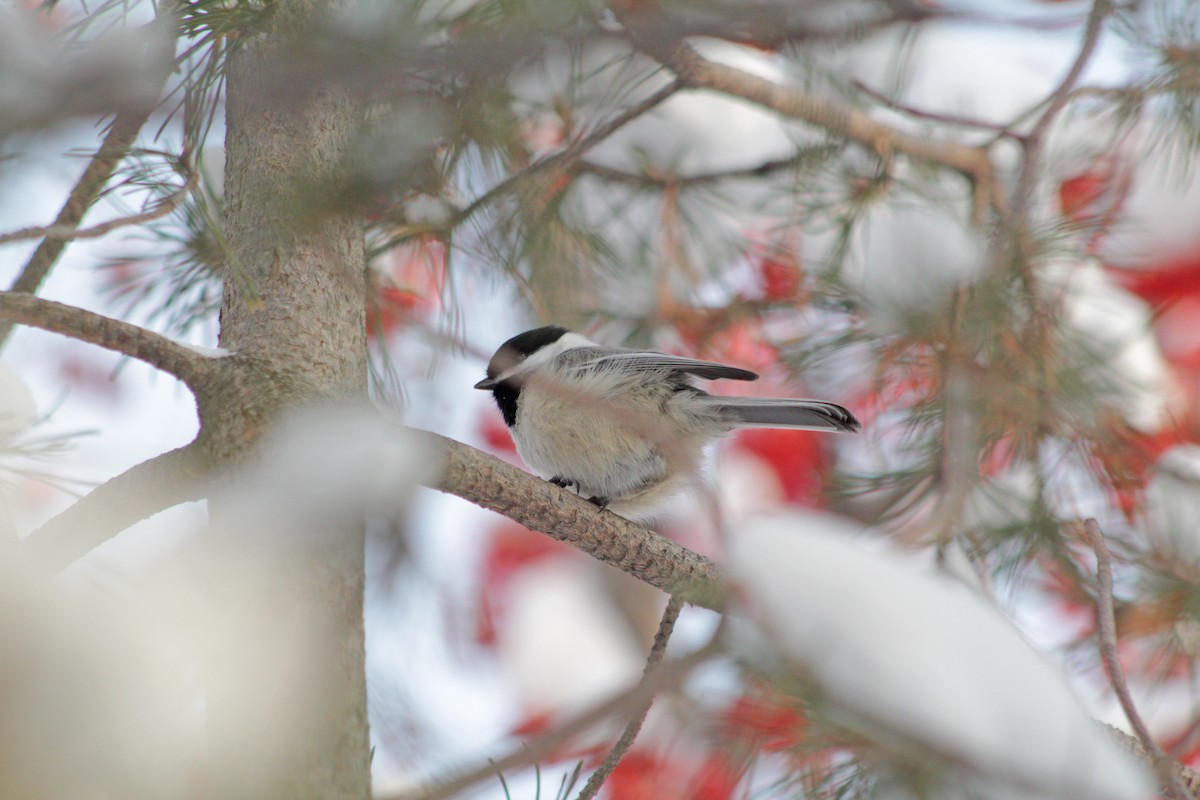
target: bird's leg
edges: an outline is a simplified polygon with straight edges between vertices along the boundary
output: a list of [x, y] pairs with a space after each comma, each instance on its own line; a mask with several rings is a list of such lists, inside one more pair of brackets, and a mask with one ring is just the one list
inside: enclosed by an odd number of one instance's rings
[[568, 489], [573, 487], [578, 488], [578, 482], [572, 479], [566, 478], [556, 475], [547, 481], [561, 488]]
[[596, 496], [588, 498], [588, 502], [592, 503], [602, 510], [607, 509], [610, 501], [608, 497], [594, 497]]

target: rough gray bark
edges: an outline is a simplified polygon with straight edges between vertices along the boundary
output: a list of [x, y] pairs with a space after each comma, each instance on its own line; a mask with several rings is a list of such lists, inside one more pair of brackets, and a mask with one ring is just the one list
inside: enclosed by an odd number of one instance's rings
[[[227, 72], [225, 206], [229, 256], [221, 314], [220, 345], [235, 352], [236, 375], [211, 388], [197, 387], [204, 448], [221, 462], [236, 462], [270, 427], [283, 409], [364, 395], [367, 387], [364, 240], [360, 223], [348, 215], [306, 215], [313, 187], [331, 185], [361, 115], [355, 101], [337, 88], [279, 92], [280, 59], [294, 33], [316, 23], [327, 5], [300, 1], [278, 5], [263, 33], [241, 41], [230, 55]], [[214, 797], [368, 798], [370, 781], [363, 617], [363, 525], [351, 524], [314, 535], [263, 536], [234, 511], [215, 503], [217, 575], [238, 596], [260, 605], [230, 624], [228, 651], [217, 653], [210, 709], [215, 784]], [[287, 623], [298, 621], [305, 627], [310, 647], [295, 661], [247, 659], [235, 645], [264, 636], [288, 636]], [[306, 707], [290, 709], [288, 730], [278, 730], [275, 689], [283, 681], [298, 681]], [[266, 571], [247, 571], [236, 565], [238, 539], [249, 536]], [[285, 738], [266, 756], [243, 743]]]
[[634, 577], [694, 605], [720, 611], [724, 609], [726, 588], [722, 572], [715, 563], [648, 529], [639, 526], [612, 513], [601, 511], [588, 501], [466, 445], [429, 433], [422, 434], [430, 440], [430, 448], [442, 453], [446, 463], [434, 487], [498, 512], [536, 531], [540, 531]]

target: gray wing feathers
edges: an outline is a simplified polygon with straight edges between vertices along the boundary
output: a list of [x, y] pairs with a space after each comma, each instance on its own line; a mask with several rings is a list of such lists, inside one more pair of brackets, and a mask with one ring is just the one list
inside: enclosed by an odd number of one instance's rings
[[647, 371], [662, 370], [687, 374], [703, 379], [726, 379], [750, 381], [758, 379], [756, 373], [729, 365], [648, 351], [616, 350], [605, 348], [579, 348], [565, 352], [558, 357], [573, 368], [626, 369], [636, 371]]
[[842, 432], [856, 432], [861, 426], [851, 412], [841, 406], [823, 401], [790, 399], [713, 397], [713, 401], [727, 414], [735, 418], [742, 427], [770, 427]]

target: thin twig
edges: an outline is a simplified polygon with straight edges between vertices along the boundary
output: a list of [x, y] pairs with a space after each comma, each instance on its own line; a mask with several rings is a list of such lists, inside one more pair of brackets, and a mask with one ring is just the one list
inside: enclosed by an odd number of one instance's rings
[[[505, 179], [455, 213], [445, 224], [446, 230], [453, 230], [470, 219], [481, 210], [533, 178], [551, 169], [566, 169], [594, 147], [625, 125], [656, 107], [684, 87], [679, 81], [673, 81], [573, 142], [564, 149], [541, 159]], [[400, 244], [409, 237], [403, 236], [392, 238], [372, 250], [369, 255], [374, 256]]]
[[1178, 764], [1159, 747], [1141, 717], [1133, 701], [1120, 661], [1117, 640], [1113, 593], [1113, 578], [1111, 557], [1098, 522], [1093, 517], [1084, 521], [1084, 529], [1097, 560], [1097, 580], [1098, 586], [1097, 609], [1100, 653], [1114, 691], [1130, 724], [1147, 753], [1151, 755], [1154, 767], [1174, 800], [1188, 800], [1191, 796], [1178, 776]]
[[588, 161], [579, 161], [575, 169], [580, 173], [593, 175], [609, 181], [651, 187], [682, 187], [699, 185], [733, 179], [763, 177], [779, 171], [795, 167], [813, 158], [812, 152], [801, 152], [785, 158], [769, 160], [756, 165], [725, 170], [687, 175], [673, 175], [651, 172], [633, 173]]
[[33, 238], [44, 238], [48, 240], [71, 240], [101, 237], [112, 231], [122, 227], [144, 224], [167, 215], [179, 207], [195, 187], [198, 181], [198, 173], [190, 168], [188, 178], [182, 186], [156, 203], [151, 210], [116, 218], [87, 228], [80, 228], [75, 225], [57, 223], [47, 226], [28, 227], [0, 235], [0, 245]]
[[[596, 794], [632, 745], [640, 730], [652, 705], [653, 695], [649, 695], [639, 707], [604, 761], [590, 777], [576, 800], [591, 800]], [[683, 600], [671, 595], [665, 609], [643, 672], [643, 681], [648, 681], [661, 662], [676, 621], [683, 605]]]
[[963, 127], [973, 128], [995, 133], [997, 138], [1007, 137], [1023, 142], [1024, 137], [1012, 130], [1008, 125], [943, 113], [920, 109], [903, 104], [887, 95], [872, 88], [861, 81], [855, 80], [853, 84], [854, 88], [888, 108], [914, 118]]
[[565, 743], [615, 715], [645, 700], [665, 687], [677, 685], [693, 669], [719, 652], [720, 647], [715, 639], [706, 646], [677, 660], [663, 664], [647, 679], [573, 718], [554, 730], [516, 748], [507, 755], [497, 759], [489, 759], [487, 763], [456, 775], [437, 780], [416, 789], [376, 799], [381, 800], [442, 800], [456, 796], [480, 782], [491, 779], [499, 772], [525, 767], [554, 753]]
[[100, 346], [143, 361], [177, 378], [191, 387], [208, 378], [216, 368], [216, 360], [164, 336], [141, 327], [76, 307], [47, 300], [28, 294], [0, 291], [0, 320], [7, 324], [23, 324]]
[[1107, 16], [1111, 11], [1111, 0], [1095, 0], [1088, 17], [1080, 49], [1067, 73], [1051, 93], [1045, 104], [1045, 109], [1036, 121], [1024, 140], [1024, 155], [1013, 192], [1010, 207], [1011, 217], [1020, 236], [1040, 174], [1040, 156], [1046, 134], [1058, 116], [1071, 100], [1074, 88], [1095, 51]]
[[[106, 136], [76, 183], [52, 225], [48, 226], [60, 234], [44, 238], [21, 270], [9, 291], [35, 295], [71, 239], [62, 235], [61, 231], [78, 228], [87, 212], [101, 194], [117, 167], [126, 156], [152, 112], [152, 107], [120, 110], [115, 116]], [[175, 22], [177, 12], [173, 3], [168, 11], [166, 5], [152, 24], [163, 29], [163, 52], [172, 54], [163, 58], [157, 78], [164, 87], [174, 66]], [[0, 350], [4, 347], [13, 329], [13, 322], [0, 320]]]
[[[87, 211], [99, 196], [113, 173], [132, 145], [149, 115], [149, 110], [119, 112], [105, 138], [76, 184], [52, 225], [47, 229], [66, 230], [77, 228]], [[69, 240], [65, 238], [46, 237], [40, 244], [23, 267], [11, 287], [12, 292], [35, 294], [59, 258]], [[13, 328], [12, 321], [0, 321], [0, 349], [5, 344]]]
[[488, 205], [498, 197], [511, 191], [517, 183], [528, 179], [535, 174], [572, 163], [625, 125], [656, 107], [682, 89], [681, 82], [675, 81], [668, 84], [635, 105], [631, 106], [608, 122], [599, 126], [590, 133], [576, 140], [565, 149], [534, 163], [527, 168], [503, 181], [467, 206], [457, 215], [462, 222], [470, 218], [480, 209]]

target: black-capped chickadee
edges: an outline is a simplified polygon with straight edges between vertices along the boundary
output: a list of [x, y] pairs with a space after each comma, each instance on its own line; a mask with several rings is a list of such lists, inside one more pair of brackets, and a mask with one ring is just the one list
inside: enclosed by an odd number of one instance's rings
[[629, 519], [648, 520], [664, 500], [682, 489], [698, 469], [706, 443], [739, 427], [789, 428], [834, 432], [856, 432], [861, 425], [846, 408], [819, 400], [712, 396], [695, 385], [698, 379], [756, 380], [759, 375], [733, 366], [654, 352], [603, 346], [559, 326], [545, 326], [517, 335], [501, 345], [487, 366], [487, 377], [473, 388], [491, 391], [523, 461], [539, 475]]

